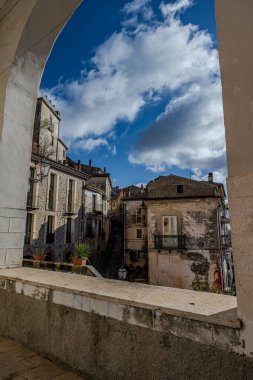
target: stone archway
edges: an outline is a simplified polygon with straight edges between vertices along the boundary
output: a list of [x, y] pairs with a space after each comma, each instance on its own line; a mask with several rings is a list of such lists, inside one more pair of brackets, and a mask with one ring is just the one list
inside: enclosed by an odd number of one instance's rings
[[[0, 0], [0, 165], [0, 268], [21, 266], [26, 213], [25, 203], [31, 147], [33, 121], [38, 88], [41, 76], [48, 56], [55, 40], [63, 27], [81, 0]], [[235, 267], [237, 280], [239, 315], [243, 322], [242, 336], [244, 340], [245, 352], [250, 356], [253, 351], [253, 305], [251, 301], [253, 289], [252, 269], [253, 259], [252, 253], [253, 247], [253, 171], [252, 167], [253, 155], [252, 143], [253, 135], [253, 109], [252, 80], [253, 52], [251, 45], [253, 4], [251, 0], [216, 0], [223, 92], [229, 175], [228, 186], [232, 219], [233, 243], [236, 253]]]
[[28, 172], [31, 149], [33, 124], [38, 88], [44, 67], [55, 40], [81, 0], [0, 0], [0, 131], [0, 259], [0, 268], [22, 266], [22, 253], [26, 216], [25, 201], [28, 179]]

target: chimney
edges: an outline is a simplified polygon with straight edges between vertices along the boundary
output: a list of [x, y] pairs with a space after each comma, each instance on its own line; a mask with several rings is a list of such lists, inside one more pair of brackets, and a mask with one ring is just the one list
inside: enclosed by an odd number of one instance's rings
[[92, 171], [92, 161], [93, 160], [89, 159], [89, 167], [91, 173]]
[[213, 182], [213, 174], [211, 171], [208, 175], [208, 182], [214, 183]]
[[81, 162], [82, 161], [78, 160], [77, 165], [77, 170], [81, 171]]
[[104, 167], [104, 173], [106, 173], [106, 167]]

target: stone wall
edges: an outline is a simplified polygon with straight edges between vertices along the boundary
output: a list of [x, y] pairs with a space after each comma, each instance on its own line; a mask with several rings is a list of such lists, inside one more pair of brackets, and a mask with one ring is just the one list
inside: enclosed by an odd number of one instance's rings
[[[149, 267], [149, 280], [151, 284], [155, 284], [191, 289], [199, 283], [205, 287], [212, 286], [215, 280], [215, 274], [220, 262], [219, 221], [217, 208], [220, 201], [216, 198], [196, 199], [191, 200], [182, 199], [174, 200], [146, 201], [148, 212], [148, 226], [147, 233], [148, 237]], [[163, 228], [162, 224], [163, 216], [177, 216], [177, 229], [179, 237], [181, 236], [186, 246], [176, 249], [170, 248], [155, 249], [155, 234], [159, 235], [163, 235]]]
[[[66, 227], [67, 217], [71, 218], [73, 222], [73, 237], [72, 235], [73, 242], [78, 242], [81, 230], [81, 217], [82, 195], [83, 180], [69, 174], [57, 170], [52, 167], [47, 178], [43, 179], [43, 181], [36, 184], [34, 189], [35, 195], [37, 201], [38, 209], [28, 210], [34, 216], [33, 231], [33, 237], [30, 245], [24, 247], [24, 254], [27, 255], [31, 254], [36, 247], [46, 247], [48, 253], [50, 253], [52, 261], [63, 261], [67, 250], [72, 250], [73, 243], [66, 243]], [[66, 214], [68, 182], [70, 179], [74, 180], [75, 185], [74, 187], [75, 191], [74, 202], [75, 212], [72, 216]], [[55, 192], [55, 210], [48, 210], [48, 204], [49, 182], [51, 173], [56, 175]], [[47, 223], [49, 215], [55, 217], [55, 240], [53, 244], [46, 244]]]
[[0, 267], [21, 266], [25, 226], [25, 206], [32, 142], [32, 133], [38, 88], [44, 66], [56, 38], [80, 1], [76, 0], [61, 1], [57, 0], [53, 2], [49, 0], [17, 1], [9, 0], [0, 2], [0, 49], [1, 53], [0, 68]]
[[[147, 186], [147, 194], [148, 198], [155, 198], [178, 197], [187, 197], [210, 196], [214, 196], [220, 194], [222, 194], [218, 187], [213, 183], [201, 181], [197, 181], [173, 175], [168, 176], [159, 178], [159, 179], [149, 182]], [[177, 185], [183, 185], [183, 192], [178, 194], [177, 190]]]
[[[165, 289], [118, 282], [117, 288], [123, 290], [122, 298], [115, 298], [109, 287], [115, 288], [115, 281], [98, 280], [89, 276], [89, 281], [95, 282], [86, 289], [81, 286], [79, 278], [84, 276], [68, 275], [61, 279], [67, 286], [57, 286], [56, 277], [63, 274], [49, 272], [52, 282], [47, 282], [45, 276], [35, 274], [36, 282], [32, 283], [32, 275], [29, 281], [11, 278], [7, 279], [7, 272], [0, 280], [0, 302], [6, 306], [0, 309], [0, 334], [14, 339], [51, 360], [61, 363], [78, 372], [88, 379], [123, 380], [177, 380], [200, 379], [206, 380], [243, 379], [250, 380], [253, 376], [253, 362], [235, 352], [240, 352], [239, 326], [229, 306], [227, 312], [219, 306], [227, 302], [232, 305], [233, 297], [214, 295], [213, 315], [208, 316], [187, 313], [181, 303], [182, 310], [175, 310], [173, 303], [181, 297], [180, 290], [165, 290], [176, 294], [167, 294], [166, 300], [171, 300], [171, 309], [166, 310], [158, 304]], [[193, 309], [199, 304], [203, 311], [208, 310], [206, 295], [189, 292], [186, 308]], [[147, 302], [147, 296], [142, 296], [144, 304], [137, 304], [141, 292], [146, 295], [150, 292], [157, 292], [156, 297], [152, 294], [153, 302], [157, 303], [156, 308]], [[78, 281], [77, 289], [73, 290], [75, 282], [75, 277]], [[129, 300], [123, 299], [125, 294]]]

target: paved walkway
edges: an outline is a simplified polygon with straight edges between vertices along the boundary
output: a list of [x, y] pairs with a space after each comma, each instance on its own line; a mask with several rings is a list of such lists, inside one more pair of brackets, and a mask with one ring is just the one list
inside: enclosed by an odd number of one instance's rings
[[55, 364], [48, 360], [43, 358], [12, 340], [0, 337], [0, 380], [40, 380], [84, 380], [79, 376], [78, 376], [62, 367]]

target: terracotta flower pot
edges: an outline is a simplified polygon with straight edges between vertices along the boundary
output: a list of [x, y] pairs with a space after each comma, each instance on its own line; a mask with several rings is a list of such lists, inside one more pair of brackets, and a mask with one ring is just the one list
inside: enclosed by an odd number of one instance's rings
[[45, 260], [45, 256], [38, 255], [34, 255], [33, 258], [34, 260], [39, 261], [44, 261]]
[[80, 266], [85, 266], [87, 262], [87, 259], [83, 258], [73, 258], [72, 261], [73, 265]]

